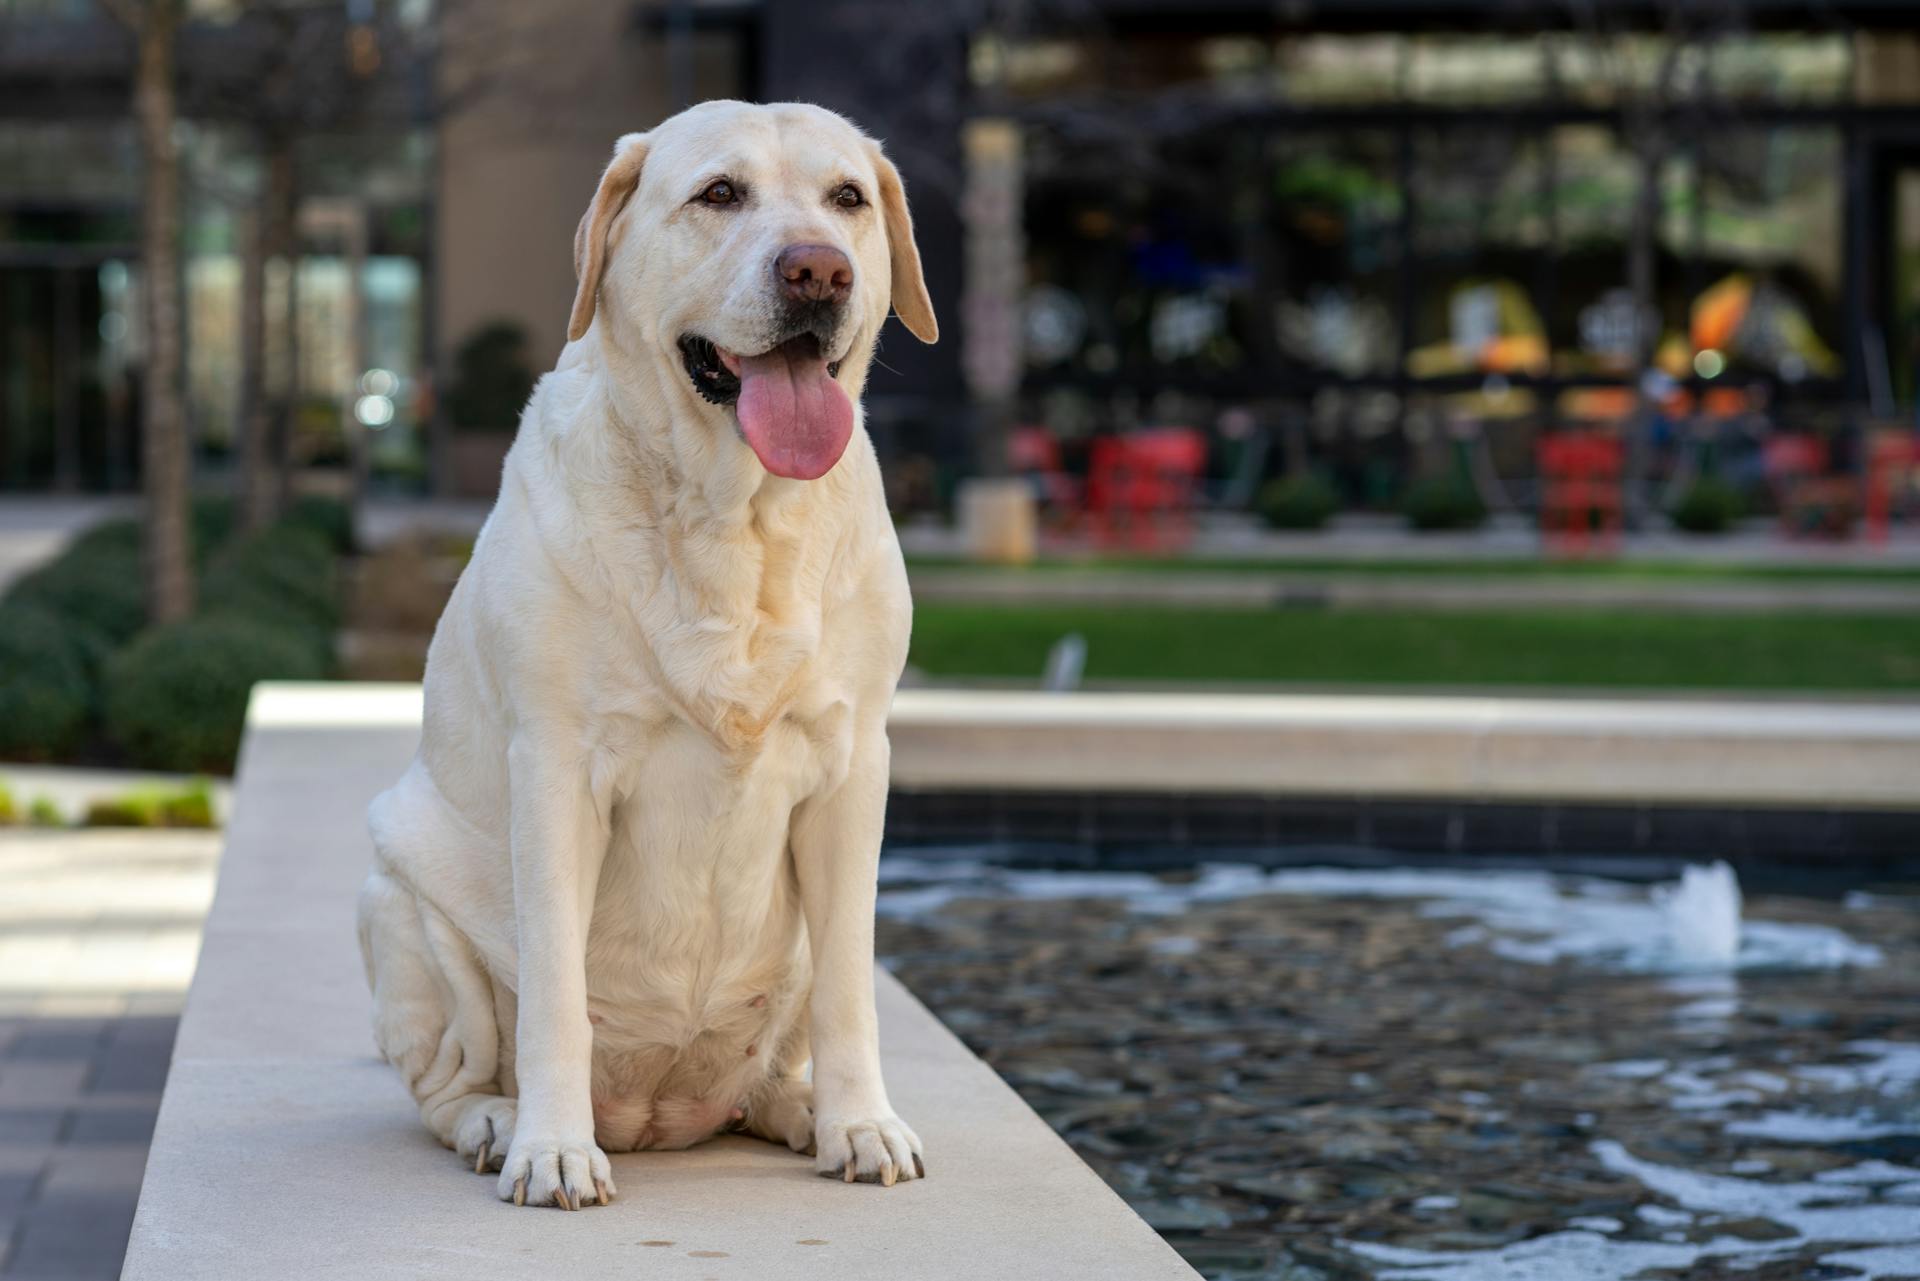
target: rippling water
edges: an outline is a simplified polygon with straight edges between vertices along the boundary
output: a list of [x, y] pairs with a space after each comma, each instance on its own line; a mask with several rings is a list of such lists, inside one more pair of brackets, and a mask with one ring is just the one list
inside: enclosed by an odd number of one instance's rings
[[1920, 1277], [1920, 895], [1746, 896], [1703, 870], [1684, 889], [1524, 872], [1209, 867], [1183, 876], [1008, 871], [973, 858], [890, 858], [883, 863], [880, 950], [898, 975], [1023, 1094], [1097, 1170], [1205, 1274], [1221, 1278], [1547, 1279]]

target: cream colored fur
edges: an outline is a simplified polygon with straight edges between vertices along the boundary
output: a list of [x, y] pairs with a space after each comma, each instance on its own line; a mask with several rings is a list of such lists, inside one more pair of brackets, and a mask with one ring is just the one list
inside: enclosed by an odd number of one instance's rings
[[[429, 1128], [516, 1203], [579, 1207], [614, 1195], [606, 1150], [687, 1146], [731, 1126], [808, 1151], [823, 1174], [889, 1183], [921, 1174], [920, 1141], [891, 1108], [881, 1077], [872, 990], [872, 915], [889, 762], [884, 718], [906, 653], [911, 614], [906, 579], [870, 442], [859, 423], [839, 464], [815, 482], [772, 477], [740, 438], [733, 413], [695, 395], [675, 342], [692, 331], [736, 351], [764, 351], [776, 320], [771, 261], [786, 244], [832, 244], [855, 265], [838, 378], [856, 403], [889, 307], [924, 341], [935, 335], [900, 181], [878, 147], [842, 118], [812, 106], [706, 103], [620, 143], [575, 241], [581, 277], [570, 342], [527, 404], [494, 507], [431, 643], [422, 747], [406, 774], [370, 807], [376, 857], [359, 906], [378, 1046], [403, 1075]], [[751, 190], [743, 207], [717, 212], [697, 199], [722, 174]], [[850, 211], [831, 199], [849, 181], [868, 199]]]

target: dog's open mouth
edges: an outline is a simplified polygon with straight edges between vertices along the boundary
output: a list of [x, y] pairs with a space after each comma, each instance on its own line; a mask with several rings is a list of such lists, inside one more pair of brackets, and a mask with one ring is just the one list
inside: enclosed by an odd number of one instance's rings
[[684, 335], [678, 340], [684, 364], [695, 392], [712, 404], [734, 407], [742, 437], [766, 468], [775, 475], [798, 479], [814, 479], [830, 471], [844, 451], [852, 430], [852, 403], [836, 380], [840, 361], [827, 362], [817, 335], [803, 332], [758, 355], [740, 355], [697, 335]]
[[[739, 358], [730, 352], [724, 352], [708, 339], [687, 333], [678, 340], [683, 362], [693, 388], [702, 398], [715, 405], [732, 406], [742, 390], [738, 372]], [[813, 334], [801, 334], [780, 345], [782, 349], [801, 344], [811, 344], [811, 350], [817, 357], [820, 341]], [[842, 361], [827, 362], [826, 369], [830, 377], [837, 377]]]

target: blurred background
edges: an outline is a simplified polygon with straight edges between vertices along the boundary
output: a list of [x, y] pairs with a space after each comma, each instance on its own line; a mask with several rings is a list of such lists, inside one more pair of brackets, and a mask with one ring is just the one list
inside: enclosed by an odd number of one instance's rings
[[[249, 690], [261, 679], [411, 680], [492, 498], [522, 404], [564, 344], [574, 229], [617, 137], [709, 97], [821, 102], [881, 138], [905, 177], [943, 341], [928, 348], [890, 327], [865, 402], [916, 599], [909, 688], [1129, 692], [1244, 694], [1361, 694], [1373, 744], [1525, 694], [1643, 771], [1678, 725], [1768, 724], [1832, 795], [1781, 800], [1705, 758], [1652, 802], [1596, 767], [1578, 796], [1306, 785], [1259, 789], [895, 782], [881, 900], [882, 957], [1205, 1274], [1222, 1278], [1920, 1274], [1920, 1058], [1915, 1051], [1917, 804], [1883, 764], [1920, 737], [1920, 28], [1895, 0], [999, 0], [920, 5], [857, 0], [0, 0], [0, 1276], [115, 1276], [215, 869]], [[1176, 748], [1112, 749], [1136, 773]], [[1296, 703], [1258, 703], [1282, 736]]]
[[[813, 100], [844, 111], [885, 141], [907, 177], [943, 343], [887, 342], [866, 399], [894, 510], [930, 606], [915, 665], [935, 677], [1037, 679], [1056, 639], [1082, 637], [1085, 679], [1912, 687], [1920, 672], [1864, 614], [1911, 600], [1920, 352], [1920, 43], [1906, 5], [1877, 2], [1155, 4], [1129, 0], [898, 6], [789, 0], [545, 5], [419, 0], [10, 0], [0, 8], [0, 479], [14, 513], [0, 563], [18, 574], [127, 495], [156, 494], [142, 621], [194, 615], [193, 574], [232, 528], [259, 532], [299, 504], [333, 503], [336, 527], [427, 565], [351, 564], [345, 632], [324, 656], [347, 675], [416, 675], [424, 631], [494, 488], [520, 404], [563, 345], [572, 231], [615, 137], [709, 96]], [[1460, 576], [1679, 577], [1703, 592], [1619, 594], [1671, 648], [1666, 661], [1591, 627], [1555, 643], [1465, 615], [1373, 662], [1301, 635], [1313, 619], [1238, 619], [1248, 655], [1221, 666], [1213, 638], [1166, 616], [1143, 638], [1104, 615], [1012, 614], [980, 645], [968, 609], [1028, 605], [1015, 581], [941, 574], [958, 562], [1039, 562], [1150, 573], [1156, 566], [1267, 575], [1195, 588], [1189, 605], [1287, 597], [1398, 609], [1494, 602]], [[1683, 638], [1660, 615], [1681, 597], [1787, 607], [1741, 665], [1694, 620]], [[1168, 595], [1107, 579], [1080, 598], [1098, 605]], [[1534, 584], [1532, 603], [1573, 603], [1564, 585]], [[202, 500], [197, 535], [178, 513]]]

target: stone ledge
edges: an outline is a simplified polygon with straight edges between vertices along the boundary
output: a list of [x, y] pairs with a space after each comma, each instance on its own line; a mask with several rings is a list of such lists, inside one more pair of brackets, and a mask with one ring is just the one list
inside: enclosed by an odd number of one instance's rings
[[[1070, 694], [1001, 690], [900, 690], [890, 720], [893, 781], [899, 787], [926, 790], [1088, 791], [1846, 809], [1917, 810], [1920, 804], [1920, 704], [1680, 699], [1515, 698], [1475, 696], [1083, 692]], [[350, 726], [413, 727], [421, 714], [418, 685], [283, 684], [262, 686], [253, 713], [255, 726], [317, 730]]]
[[426, 1134], [395, 1072], [373, 1056], [352, 905], [368, 859], [363, 806], [403, 768], [417, 740], [418, 688], [336, 686], [257, 689], [220, 883], [162, 1104], [123, 1275], [129, 1281], [215, 1277], [342, 1278], [628, 1277], [929, 1278], [1190, 1278], [1195, 1275], [1017, 1096], [888, 975], [880, 974], [880, 1020], [891, 1095], [927, 1142], [930, 1179], [886, 1189], [819, 1179], [808, 1160], [766, 1143], [731, 1137], [684, 1152], [614, 1156], [621, 1196], [612, 1207], [573, 1214], [517, 1209], [494, 1200], [491, 1177], [475, 1177]]
[[926, 790], [981, 789], [1279, 795], [1884, 809], [1920, 809], [1920, 706], [1879, 706], [1843, 703], [1433, 696], [1170, 693], [1047, 693], [916, 689], [899, 693], [890, 725], [895, 785]]

